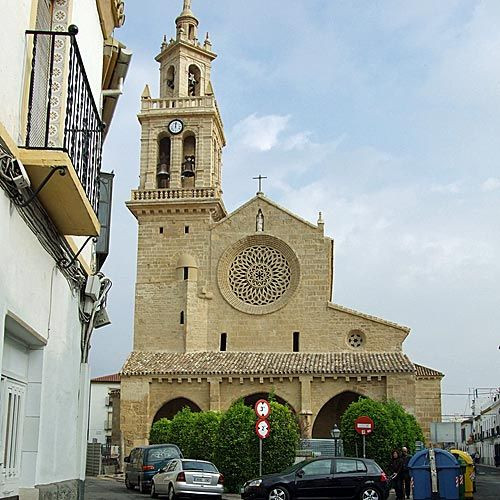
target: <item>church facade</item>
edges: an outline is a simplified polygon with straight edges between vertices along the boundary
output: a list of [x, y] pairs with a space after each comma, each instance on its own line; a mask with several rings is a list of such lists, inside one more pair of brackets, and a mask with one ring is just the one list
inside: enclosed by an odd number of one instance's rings
[[333, 297], [334, 269], [334, 240], [326, 236], [321, 215], [314, 225], [268, 199], [261, 191], [232, 213], [227, 213], [222, 200], [221, 182], [224, 130], [210, 78], [211, 66], [215, 56], [208, 34], [203, 44], [197, 40], [198, 22], [191, 9], [190, 0], [184, 0], [184, 9], [176, 21], [176, 37], [163, 43], [157, 59], [160, 65], [160, 97], [152, 98], [147, 85], [142, 96], [139, 118], [142, 128], [140, 182], [127, 205], [138, 221], [138, 251], [133, 350], [121, 370], [121, 428], [127, 448], [146, 443], [152, 423], [161, 417], [171, 417], [185, 405], [195, 410], [224, 410], [241, 397], [250, 404], [272, 391], [280, 402], [286, 402], [300, 418], [303, 437], [329, 437], [330, 430], [351, 402], [363, 396], [380, 400], [395, 399], [416, 417], [428, 435], [430, 421], [441, 421], [441, 373], [414, 363], [403, 353], [402, 344], [410, 331], [407, 327], [335, 304]]

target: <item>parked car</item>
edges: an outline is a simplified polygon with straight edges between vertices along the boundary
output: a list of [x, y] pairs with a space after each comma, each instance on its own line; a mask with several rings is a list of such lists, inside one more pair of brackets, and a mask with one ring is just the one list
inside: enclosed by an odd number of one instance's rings
[[137, 485], [141, 493], [145, 493], [149, 490], [153, 476], [173, 459], [178, 458], [182, 458], [182, 453], [176, 444], [160, 444], [158, 445], [142, 446], [134, 448], [131, 452], [129, 456], [124, 458], [125, 466], [125, 484], [128, 489], [134, 489]]
[[389, 494], [387, 476], [375, 461], [368, 459], [341, 457], [322, 457], [306, 460], [294, 465], [282, 472], [264, 476], [246, 482], [241, 490], [241, 497], [245, 500], [255, 500], [259, 499], [272, 500], [284, 500], [312, 498], [319, 498], [363, 500], [386, 500]]
[[179, 497], [211, 496], [213, 500], [221, 500], [223, 491], [223, 476], [213, 463], [207, 461], [186, 459], [177, 459], [172, 461], [157, 474], [153, 477], [153, 481], [151, 487], [151, 497], [156, 498], [160, 495], [168, 495], [169, 500], [174, 500]]

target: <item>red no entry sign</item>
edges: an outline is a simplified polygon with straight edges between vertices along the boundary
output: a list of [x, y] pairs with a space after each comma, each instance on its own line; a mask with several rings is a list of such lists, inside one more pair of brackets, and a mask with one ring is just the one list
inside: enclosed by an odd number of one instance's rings
[[268, 421], [264, 419], [260, 419], [262, 420], [258, 420], [255, 427], [257, 436], [262, 440], [268, 437], [270, 432], [270, 426]]
[[359, 434], [364, 435], [371, 434], [374, 428], [374, 424], [372, 419], [370, 417], [366, 416], [359, 416], [355, 421], [354, 425], [355, 429]]

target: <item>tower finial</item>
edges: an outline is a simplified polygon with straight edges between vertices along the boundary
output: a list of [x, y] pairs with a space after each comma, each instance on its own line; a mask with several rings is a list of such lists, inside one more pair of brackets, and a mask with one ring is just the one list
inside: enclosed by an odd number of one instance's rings
[[192, 10], [191, 11], [192, 0], [184, 0], [183, 6], [183, 10], [180, 16], [183, 17], [183, 16], [187, 16], [194, 17]]

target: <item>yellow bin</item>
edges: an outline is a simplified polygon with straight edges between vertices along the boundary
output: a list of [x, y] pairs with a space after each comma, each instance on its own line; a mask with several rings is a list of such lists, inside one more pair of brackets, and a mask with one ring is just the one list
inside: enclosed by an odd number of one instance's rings
[[453, 449], [449, 451], [456, 457], [459, 457], [466, 462], [465, 487], [465, 499], [472, 499], [474, 490], [475, 480], [475, 469], [474, 462], [471, 456], [466, 452], [461, 450]]

